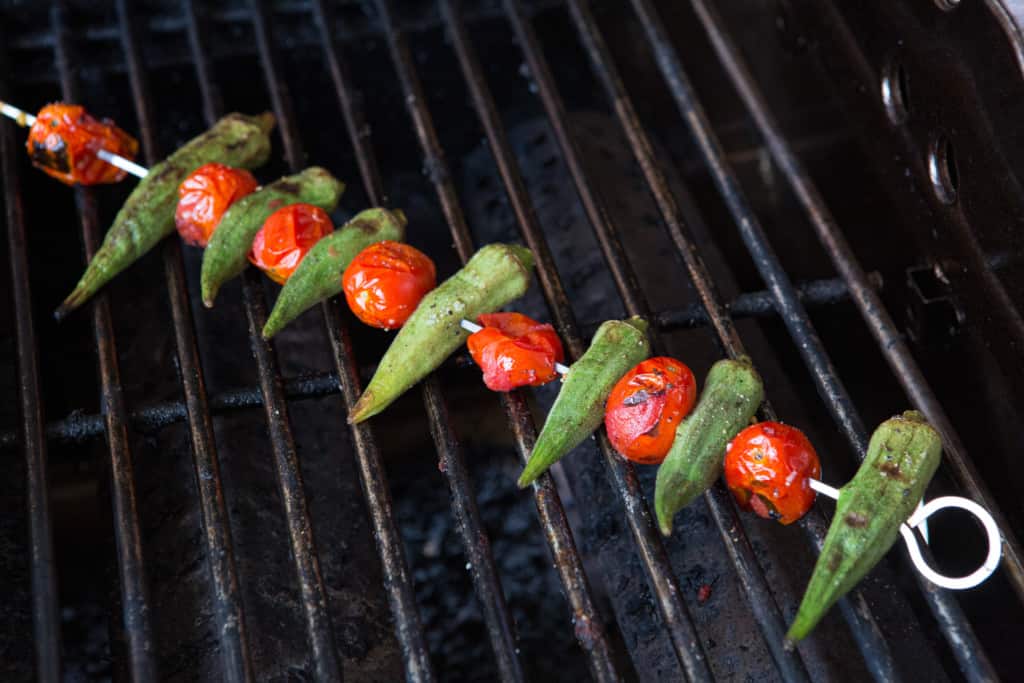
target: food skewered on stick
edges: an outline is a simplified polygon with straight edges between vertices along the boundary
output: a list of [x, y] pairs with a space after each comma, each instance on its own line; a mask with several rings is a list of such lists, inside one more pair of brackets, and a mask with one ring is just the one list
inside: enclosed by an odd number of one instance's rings
[[534, 263], [532, 253], [522, 246], [511, 244], [490, 244], [477, 251], [464, 267], [424, 297], [398, 333], [382, 358], [374, 375], [349, 415], [349, 423], [359, 423], [382, 411], [396, 399], [438, 367], [467, 339], [468, 333], [461, 326], [462, 320], [497, 310], [527, 292]]
[[484, 384], [491, 390], [506, 392], [521, 386], [540, 386], [556, 379], [564, 354], [562, 344], [554, 328], [549, 324], [542, 324], [520, 313], [500, 312], [481, 314], [477, 320], [484, 326], [469, 336], [467, 346], [475, 362], [482, 368]]
[[241, 199], [227, 210], [212, 236], [203, 256], [200, 280], [201, 295], [205, 305], [211, 308], [221, 285], [244, 272], [255, 237], [272, 214], [288, 205], [301, 204], [312, 205], [326, 212], [333, 212], [346, 186], [325, 169], [318, 167], [310, 167], [297, 174], [283, 177], [261, 188]]
[[258, 189], [258, 182], [248, 170], [234, 168], [218, 163], [209, 163], [193, 171], [181, 184], [178, 191], [179, 199], [175, 214], [175, 223], [180, 236], [187, 245], [205, 248], [228, 208], [237, 201]]
[[242, 168], [253, 168], [263, 165], [269, 157], [271, 146], [269, 134], [274, 125], [274, 117], [268, 113], [252, 116], [233, 113], [221, 118], [212, 128], [188, 142], [150, 170], [131, 193], [109, 229], [99, 249], [89, 263], [85, 272], [73, 291], [54, 314], [59, 320], [83, 304], [116, 275], [139, 259], [161, 240], [176, 229], [175, 220], [179, 186], [193, 170], [207, 163], [214, 162]]
[[410, 245], [394, 241], [380, 241], [362, 250], [351, 262], [343, 274], [342, 283], [346, 299], [351, 311], [365, 324], [382, 329], [390, 330], [402, 327], [415, 310], [425, 295], [436, 287], [436, 269], [434, 263], [427, 255]]
[[49, 175], [69, 185], [79, 184], [86, 185], [117, 182], [124, 178], [126, 172], [141, 178], [147, 174], [147, 169], [133, 162], [138, 149], [138, 142], [108, 119], [96, 120], [82, 106], [62, 103], [48, 104], [35, 116], [0, 100], [0, 113], [14, 120], [21, 126], [31, 128], [26, 145], [34, 165]]
[[517, 482], [520, 488], [524, 488], [570, 451], [589, 437], [603, 423], [605, 403], [615, 384], [628, 370], [650, 354], [650, 345], [646, 334], [648, 323], [639, 316], [627, 319], [606, 321], [597, 330], [589, 348], [569, 369], [563, 382], [563, 386], [550, 411], [529, 459]]
[[[708, 487], [720, 474], [724, 452], [726, 483], [742, 505], [787, 525], [807, 513], [818, 491], [840, 502], [796, 620], [787, 634], [787, 645], [806, 636], [826, 611], [873, 567], [901, 534], [917, 570], [939, 586], [961, 590], [983, 583], [999, 565], [1002, 541], [992, 516], [971, 500], [948, 496], [918, 505], [940, 459], [941, 441], [919, 413], [910, 411], [879, 426], [856, 477], [839, 491], [819, 481], [820, 467], [814, 449], [799, 430], [779, 423], [761, 423], [745, 428], [764, 396], [760, 379], [747, 359], [721, 361], [712, 368], [698, 405], [688, 417], [696, 389], [690, 369], [671, 358], [650, 359], [644, 320], [606, 321], [588, 350], [572, 367], [563, 366], [561, 345], [552, 329], [517, 313], [493, 313], [527, 290], [533, 258], [523, 246], [494, 244], [483, 248], [460, 271], [433, 292], [434, 268], [428, 257], [397, 241], [404, 238], [405, 216], [399, 211], [368, 209], [333, 235], [328, 215], [317, 201], [301, 203], [287, 178], [269, 187], [279, 191], [253, 201], [256, 182], [248, 172], [223, 165], [258, 166], [268, 158], [273, 116], [227, 116], [149, 172], [132, 161], [138, 143], [109, 121], [96, 121], [77, 105], [50, 104], [35, 117], [0, 101], [0, 112], [31, 128], [27, 147], [35, 165], [66, 184], [116, 183], [127, 171], [144, 179], [128, 199], [76, 289], [57, 312], [58, 318], [84, 301], [177, 226], [188, 243], [214, 245], [233, 204], [251, 199], [225, 243], [244, 246], [247, 257], [285, 287], [263, 334], [268, 338], [313, 303], [346, 289], [351, 306], [365, 323], [386, 328], [402, 327], [348, 421], [357, 423], [375, 415], [436, 367], [469, 336], [472, 356], [484, 368], [486, 386], [500, 391], [552, 381], [556, 372], [567, 376], [519, 482], [523, 487], [596, 430], [603, 414], [613, 444], [627, 459], [655, 463], [669, 451], [658, 475], [654, 502], [660, 527], [668, 534], [674, 513]], [[948, 506], [972, 512], [986, 528], [990, 550], [982, 566], [966, 577], [945, 577], [925, 563], [912, 528], [922, 529], [927, 517]], [[350, 262], [362, 278], [376, 273], [392, 287], [365, 286], [383, 318], [351, 304], [363, 291], [348, 293]], [[309, 169], [327, 190], [320, 200], [333, 209], [344, 186], [321, 169]], [[220, 277], [232, 277], [238, 253], [228, 253]], [[384, 260], [370, 258], [383, 249]]]
[[269, 339], [302, 313], [319, 302], [337, 295], [343, 291], [343, 277], [349, 265], [360, 252], [374, 244], [384, 241], [400, 242], [405, 239], [405, 227], [407, 220], [402, 211], [373, 208], [361, 212], [339, 229], [317, 242], [299, 264], [290, 278], [285, 282], [262, 332], [264, 338]]
[[333, 230], [331, 219], [324, 210], [311, 204], [301, 203], [281, 207], [266, 219], [253, 240], [248, 256], [249, 261], [264, 272], [270, 279], [279, 284], [284, 284], [313, 245]]

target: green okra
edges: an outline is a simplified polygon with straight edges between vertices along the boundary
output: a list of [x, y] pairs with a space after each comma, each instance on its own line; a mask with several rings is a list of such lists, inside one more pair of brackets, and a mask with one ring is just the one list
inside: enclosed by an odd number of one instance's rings
[[785, 637], [791, 642], [804, 638], [836, 601], [852, 589], [885, 555], [900, 535], [900, 526], [913, 514], [940, 462], [942, 445], [940, 436], [917, 411], [908, 411], [882, 423], [871, 437], [867, 453], [856, 474], [840, 491], [835, 514], [793, 624]]
[[590, 436], [602, 423], [607, 399], [616, 382], [634, 366], [649, 357], [650, 347], [646, 332], [649, 324], [641, 318], [635, 316], [624, 321], [614, 320], [604, 322], [597, 330], [588, 349], [570, 368], [531, 453], [529, 460], [518, 480], [518, 487], [525, 488], [557, 461]]
[[311, 204], [330, 212], [336, 207], [345, 186], [325, 169], [318, 167], [310, 167], [298, 174], [284, 177], [240, 199], [227, 209], [214, 231], [204, 252], [201, 270], [201, 295], [205, 306], [211, 307], [220, 288], [224, 283], [242, 273], [248, 264], [247, 258], [254, 239], [268, 217], [282, 207], [299, 203]]
[[263, 165], [269, 157], [271, 146], [269, 134], [274, 125], [274, 117], [269, 113], [253, 116], [232, 113], [222, 118], [204, 133], [185, 144], [163, 161], [155, 165], [138, 184], [116, 216], [101, 245], [90, 261], [85, 272], [73, 291], [54, 313], [58, 320], [85, 302], [114, 277], [149, 251], [156, 243], [175, 230], [174, 216], [178, 200], [178, 186], [192, 171], [206, 163], [217, 162], [236, 167], [252, 169]]
[[343, 289], [343, 274], [354, 257], [370, 245], [382, 241], [404, 241], [407, 219], [402, 211], [373, 208], [361, 212], [340, 229], [322, 239], [315, 244], [283, 286], [272, 311], [262, 331], [263, 338], [269, 339], [302, 313], [317, 303], [341, 293]]
[[349, 416], [349, 423], [359, 423], [381, 412], [402, 394], [430, 373], [464, 343], [469, 334], [460, 324], [463, 318], [474, 320], [481, 314], [495, 311], [524, 294], [528, 288], [534, 261], [532, 253], [524, 247], [510, 244], [490, 244], [477, 251], [464, 267], [424, 297], [400, 330], [381, 360], [376, 372]]
[[659, 467], [656, 479], [655, 498], [655, 512], [662, 534], [671, 535], [673, 516], [709, 488], [722, 473], [724, 456], [727, 445], [750, 421], [764, 397], [763, 385], [760, 377], [747, 358], [736, 360], [722, 360], [715, 363], [709, 371], [704, 388], [695, 409], [678, 425], [673, 443], [665, 459]]

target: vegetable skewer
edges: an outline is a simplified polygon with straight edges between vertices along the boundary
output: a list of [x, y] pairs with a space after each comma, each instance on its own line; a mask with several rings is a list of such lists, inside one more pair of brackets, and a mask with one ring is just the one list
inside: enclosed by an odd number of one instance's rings
[[236, 202], [225, 213], [213, 234], [203, 255], [200, 280], [201, 295], [205, 306], [212, 307], [217, 294], [224, 283], [240, 274], [247, 267], [249, 253], [255, 238], [272, 214], [290, 205], [309, 204], [328, 212], [334, 211], [345, 186], [325, 169], [311, 166], [298, 174], [283, 177], [259, 189]]
[[[794, 640], [804, 637], [836, 599], [867, 573], [895, 541], [895, 531], [890, 522], [906, 518], [897, 528], [904, 540], [916, 569], [932, 582], [944, 588], [966, 589], [983, 583], [998, 567], [1001, 555], [1001, 541], [998, 528], [990, 514], [978, 504], [960, 497], [942, 497], [923, 505], [919, 503], [916, 511], [908, 516], [914, 500], [920, 498], [938, 463], [940, 445], [937, 439], [928, 439], [930, 428], [917, 413], [911, 411], [882, 425], [878, 431], [890, 430], [898, 441], [907, 441], [907, 448], [917, 443], [920, 456], [907, 455], [912, 466], [919, 464], [922, 474], [907, 485], [880, 513], [876, 504], [872, 509], [882, 521], [876, 524], [866, 518], [862, 525], [863, 510], [852, 510], [853, 498], [841, 498], [841, 492], [812, 477], [808, 477], [809, 488], [840, 501], [833, 526], [843, 532], [830, 533], [797, 618], [787, 637]], [[411, 350], [427, 354], [428, 358], [415, 357], [421, 367], [412, 372], [392, 368], [381, 377], [376, 393], [370, 390], [375, 388], [373, 380], [350, 416], [350, 421], [357, 422], [376, 414], [438, 364], [452, 349], [452, 339], [445, 339], [443, 344], [425, 329], [414, 329], [437, 325], [440, 318], [443, 325], [454, 328], [450, 337], [461, 340], [460, 328], [469, 332], [479, 332], [482, 327], [466, 319], [458, 319], [461, 314], [471, 315], [474, 307], [493, 310], [524, 292], [526, 283], [521, 276], [527, 276], [533, 264], [529, 251], [513, 245], [491, 245], [509, 252], [510, 260], [518, 263], [518, 270], [503, 282], [492, 283], [490, 294], [482, 286], [467, 296], [461, 296], [462, 287], [452, 287], [444, 293], [445, 285], [436, 290], [439, 296], [428, 295], [424, 302], [431, 311], [418, 320], [415, 311], [410, 319], [412, 329], [402, 344], [393, 344], [380, 365], [385, 367], [397, 345], [399, 353]], [[152, 234], [131, 223], [146, 211], [166, 213], [166, 194], [172, 195], [188, 170], [174, 167], [173, 155], [157, 167], [160, 176], [152, 185], [159, 184], [159, 188], [140, 183], [116, 219], [97, 255], [105, 254], [107, 261], [99, 263], [94, 259], [75, 291], [57, 311], [58, 318], [90, 297], [103, 284], [144, 253], [168, 232], [174, 230], [174, 212], [172, 207], [166, 221], [155, 220], [164, 216], [157, 216], [150, 222], [171, 224], [168, 230]], [[930, 515], [948, 507], [963, 509], [976, 516], [985, 528], [989, 545], [987, 557], [978, 569], [965, 577], [946, 577], [933, 570], [924, 560], [912, 529], [917, 527], [928, 542], [925, 522]], [[217, 152], [230, 157], [229, 152], [237, 152], [241, 159], [229, 159], [237, 165], [260, 165], [270, 153], [267, 134], [273, 125], [273, 117], [267, 114], [260, 117], [228, 116], [219, 125], [230, 119], [257, 127], [260, 131], [255, 135], [242, 134], [231, 144], [200, 144], [210, 137], [210, 132], [194, 140], [174, 154], [187, 158], [191, 162]], [[879, 444], [874, 443], [856, 477], [843, 489], [862, 494], [869, 478], [878, 483], [876, 469], [889, 479], [898, 478], [891, 470], [893, 458], [898, 456], [899, 447], [880, 437]], [[844, 555], [850, 544], [838, 537], [866, 527], [874, 533], [879, 526], [885, 526], [884, 541], [863, 549], [868, 553], [856, 561], [856, 565], [839, 567], [844, 558], [848, 565], [852, 560]], [[99, 148], [84, 151], [118, 168], [144, 179], [150, 175], [145, 168], [118, 154]], [[13, 118], [20, 126], [33, 126], [38, 118], [0, 100], [0, 114]], [[77, 182], [66, 159], [61, 158], [62, 168], [53, 169], [46, 163], [43, 170], [65, 182]], [[307, 306], [307, 294], [302, 292], [282, 315], [281, 326]], [[478, 285], [489, 279], [491, 268], [483, 268], [478, 274], [461, 272], [450, 281], [474, 274]], [[109, 137], [134, 153], [134, 140], [125, 134]], [[331, 259], [310, 261], [310, 272], [317, 266], [332, 265], [338, 254], [330, 252]], [[90, 176], [94, 182], [110, 182], [121, 178], [101, 173]], [[571, 369], [556, 361], [554, 368], [560, 374], [569, 374]], [[871, 496], [860, 495], [857, 501], [863, 507], [871, 501]], [[404, 225], [404, 217], [399, 213], [395, 222], [399, 233]], [[151, 193], [159, 204], [156, 208], [145, 205]], [[906, 425], [913, 434], [905, 438], [898, 433]], [[162, 191], [171, 180], [176, 179], [170, 193]], [[835, 577], [836, 570], [844, 567], [845, 577]], [[549, 466], [551, 462], [539, 462], [538, 472]], [[663, 527], [671, 518], [658, 514]], [[747, 484], [744, 478], [738, 486], [742, 492]], [[489, 252], [492, 248], [484, 248], [478, 255]], [[446, 313], [436, 309], [451, 306]], [[520, 484], [527, 483], [525, 471]], [[836, 547], [842, 550], [837, 561]], [[137, 198], [139, 206], [129, 206]], [[86, 169], [89, 165], [88, 159], [81, 167]], [[146, 185], [149, 192], [139, 192]], [[589, 431], [598, 427], [599, 419]], [[224, 159], [210, 158], [218, 163]], [[114, 127], [106, 122], [99, 125]], [[809, 470], [817, 474], [816, 467]]]
[[[899, 528], [915, 568], [930, 581], [943, 588], [961, 590], [971, 588], [981, 584], [998, 568], [1001, 556], [1001, 540], [998, 528], [990, 514], [981, 506], [971, 500], [955, 496], [943, 496], [924, 504], [920, 499], [916, 510]], [[973, 514], [985, 528], [988, 545], [988, 553], [982, 564], [971, 574], [961, 577], [949, 577], [936, 572], [923, 557], [913, 529], [918, 529], [927, 544], [928, 538], [926, 523], [929, 516], [948, 508], [958, 508]], [[807, 477], [808, 485], [817, 492], [837, 501], [841, 491], [813, 477]], [[467, 320], [461, 320], [461, 327], [470, 332], [478, 332], [483, 327]], [[564, 375], [569, 369], [559, 362], [557, 372]]]
[[252, 116], [233, 113], [221, 118], [210, 129], [189, 141], [154, 167], [136, 186], [109, 228], [99, 249], [90, 261], [85, 272], [73, 291], [55, 313], [58, 320], [87, 301], [115, 276], [139, 259], [167, 235], [175, 231], [175, 215], [180, 184], [195, 169], [211, 161], [242, 168], [254, 168], [263, 165], [269, 157], [271, 145], [269, 134], [275, 124], [274, 117], [268, 113]]

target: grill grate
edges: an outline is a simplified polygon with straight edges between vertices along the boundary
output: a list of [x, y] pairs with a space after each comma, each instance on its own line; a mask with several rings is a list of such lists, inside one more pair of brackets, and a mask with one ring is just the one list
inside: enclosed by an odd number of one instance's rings
[[[341, 672], [288, 410], [288, 400], [339, 392], [350, 407], [360, 392], [360, 372], [337, 300], [321, 307], [336, 372], [285, 382], [273, 346], [259, 337], [267, 310], [258, 276], [250, 269], [242, 280], [250, 343], [258, 369], [259, 385], [207, 397], [180, 245], [169, 239], [161, 248], [183, 400], [128, 412], [124, 400], [108, 296], [100, 293], [92, 307], [102, 395], [102, 415], [78, 415], [44, 424], [16, 157], [20, 151], [9, 125], [0, 136], [13, 292], [22, 420], [19, 433], [0, 435], [0, 445], [20, 444], [27, 463], [37, 674], [42, 681], [58, 680], [60, 643], [46, 478], [47, 440], [79, 440], [105, 433], [109, 448], [121, 605], [131, 678], [154, 681], [156, 668], [129, 431], [188, 421], [225, 678], [238, 682], [254, 678], [211, 416], [231, 408], [263, 405], [302, 599], [314, 673], [320, 680], [340, 680]], [[858, 457], [866, 450], [867, 432], [807, 314], [807, 307], [845, 299], [849, 290], [904, 388], [942, 431], [955, 472], [967, 491], [997, 512], [954, 431], [817, 192], [787, 144], [714, 11], [702, 0], [693, 0], [699, 17], [786, 177], [793, 186], [843, 278], [796, 287], [780, 263], [730, 167], [651, 0], [632, 0], [670, 91], [768, 289], [725, 302], [704, 263], [587, 0], [567, 0], [572, 21], [623, 130], [702, 304], [652, 315], [622, 244], [621, 226], [614, 224], [588, 174], [570, 127], [566, 109], [529, 16], [515, 0], [505, 0], [504, 11], [518, 41], [564, 159], [627, 312], [654, 318], [655, 348], [663, 348], [658, 333], [682, 327], [708, 327], [724, 353], [734, 357], [745, 353], [734, 318], [779, 313], [833, 418]], [[457, 1], [440, 0], [441, 16], [525, 242], [534, 252], [543, 295], [572, 360], [585, 350], [584, 329], [576, 319], [527, 191]], [[524, 679], [509, 611], [440, 380], [432, 376], [423, 385], [423, 402], [501, 679]], [[370, 425], [350, 428], [358, 468], [408, 679], [426, 682], [434, 678], [380, 453]], [[711, 668], [632, 466], [618, 458], [602, 435], [599, 440], [607, 473], [619, 499], [676, 657], [689, 680], [712, 680]], [[603, 623], [554, 480], [547, 474], [533, 488], [538, 514], [594, 679], [605, 681], [625, 678]], [[376, 11], [421, 151], [460, 260], [467, 260], [475, 248], [407, 40], [389, 0], [376, 0]], [[704, 497], [781, 678], [795, 681], [809, 678], [800, 653], [782, 649], [783, 617], [730, 497], [720, 482]], [[384, 202], [384, 185], [358, 98], [332, 31], [334, 10], [322, 0], [294, 11], [316, 24], [323, 54], [370, 203]], [[259, 59], [290, 167], [300, 169], [304, 155], [287, 85], [279, 67], [267, 3], [253, 0], [245, 17], [252, 22]], [[994, 670], [953, 597], [922, 582], [922, 593], [965, 676], [973, 680], [995, 679]], [[117, 1], [118, 29], [146, 160], [158, 159], [151, 93], [132, 6]], [[858, 590], [840, 604], [869, 672], [880, 681], [898, 677], [892, 654], [864, 596]], [[223, 111], [200, 3], [184, 0], [182, 14], [207, 120], [212, 121]], [[63, 97], [78, 101], [80, 92], [64, 6], [58, 3], [52, 14], [53, 45]], [[524, 462], [537, 434], [525, 393], [514, 392], [502, 398], [517, 451]], [[99, 227], [97, 201], [91, 189], [77, 189], [76, 200], [87, 257], [96, 249]], [[801, 524], [811, 547], [820, 548], [828, 523], [818, 507]], [[1008, 561], [1020, 586], [1016, 539], [1007, 538]], [[776, 418], [766, 402], [763, 417]]]

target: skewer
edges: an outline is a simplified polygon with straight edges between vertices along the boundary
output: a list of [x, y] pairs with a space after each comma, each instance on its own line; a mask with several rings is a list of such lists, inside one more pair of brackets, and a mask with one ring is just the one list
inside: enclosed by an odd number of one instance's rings
[[[139, 178], [144, 178], [148, 173], [148, 169], [122, 156], [101, 149], [97, 153], [98, 158]], [[0, 101], [0, 114], [9, 117], [22, 127], [32, 127], [36, 121], [35, 116], [4, 101]]]
[[[915, 568], [926, 578], [940, 587], [956, 590], [964, 590], [981, 584], [999, 567], [1002, 551], [1002, 543], [998, 527], [990, 513], [974, 501], [959, 496], [944, 496], [933, 500], [926, 504], [922, 500], [913, 515], [899, 528]], [[959, 508], [971, 513], [980, 521], [986, 531], [988, 546], [988, 552], [981, 566], [970, 574], [962, 577], [950, 577], [937, 573], [923, 558], [914, 530], [919, 530], [927, 545], [928, 541], [927, 518], [939, 511], [948, 508]], [[97, 157], [139, 178], [147, 177], [148, 169], [126, 158], [101, 149], [97, 153]], [[36, 116], [0, 100], [0, 114], [12, 118], [20, 127], [29, 127], [35, 124]], [[808, 481], [812, 489], [830, 498], [838, 500], [839, 490], [813, 478]], [[472, 333], [482, 331], [482, 326], [465, 319], [459, 321], [462, 328]], [[570, 368], [562, 363], [555, 363], [555, 371], [564, 376]]]
[[[1001, 556], [1001, 539], [997, 525], [991, 515], [982, 507], [973, 501], [962, 497], [944, 496], [933, 500], [926, 504], [922, 500], [913, 515], [899, 528], [915, 568], [930, 581], [943, 588], [961, 590], [974, 587], [985, 581], [998, 567]], [[961, 577], [950, 577], [937, 573], [923, 558], [914, 529], [918, 530], [927, 545], [928, 541], [927, 519], [933, 514], [948, 507], [966, 510], [978, 518], [986, 532], [988, 543], [987, 555], [981, 566], [969, 575]], [[808, 484], [817, 492], [827, 497], [838, 500], [841, 491], [821, 481], [811, 478]], [[474, 333], [484, 329], [479, 325], [463, 318], [460, 324], [464, 330]], [[569, 368], [558, 362], [554, 368], [561, 375], [567, 374]]]

